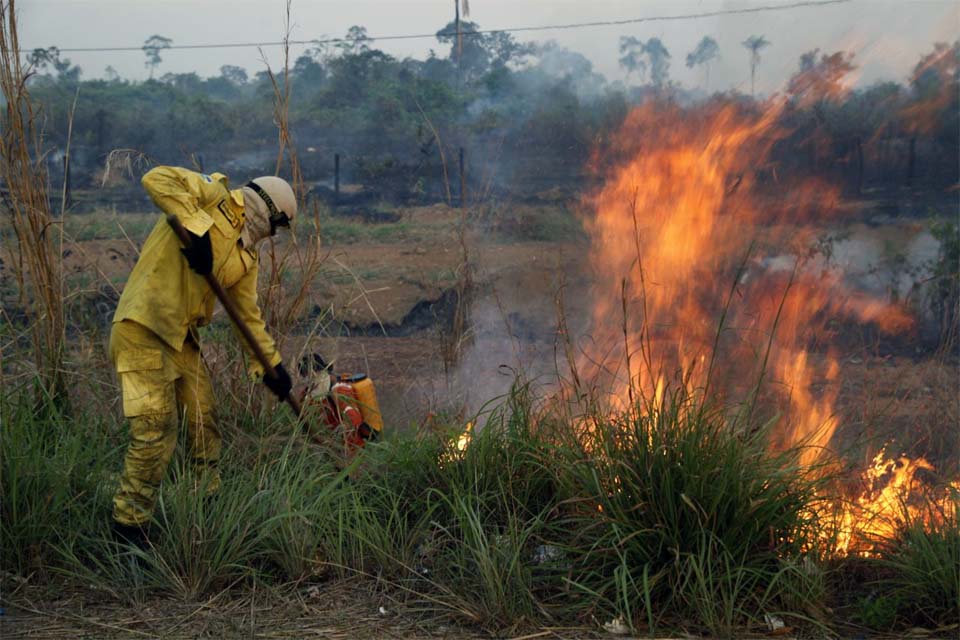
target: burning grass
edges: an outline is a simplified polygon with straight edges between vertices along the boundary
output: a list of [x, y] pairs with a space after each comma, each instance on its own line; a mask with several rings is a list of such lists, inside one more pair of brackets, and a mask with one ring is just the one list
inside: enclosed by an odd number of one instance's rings
[[[678, 629], [730, 637], [744, 630], [765, 628], [764, 616], [777, 616], [789, 625], [831, 627], [844, 622], [826, 613], [840, 595], [830, 590], [845, 567], [825, 557], [821, 519], [815, 518], [826, 478], [809, 475], [799, 463], [800, 448], [771, 453], [765, 447], [768, 425], [741, 423], [681, 392], [663, 394], [657, 404], [619, 412], [574, 411], [540, 399], [530, 386], [518, 383], [511, 394], [487, 413], [465, 449], [458, 446], [459, 429], [398, 433], [367, 449], [348, 472], [338, 472], [322, 452], [294, 433], [281, 415], [229, 427], [245, 444], [230, 447], [223, 463], [224, 488], [215, 499], [205, 500], [202, 483], [181, 460], [175, 462], [152, 527], [153, 548], [144, 553], [119, 550], [109, 539], [107, 529], [112, 482], [122, 453], [112, 419], [35, 412], [33, 402], [4, 397], [1, 476], [4, 578], [7, 607], [17, 607], [19, 582], [93, 591], [127, 606], [164, 597], [186, 602], [237, 597], [258, 587], [305, 589], [341, 578], [359, 578], [390, 598], [404, 617], [453, 620], [491, 630], [547, 625], [590, 627], [618, 618], [637, 632]], [[869, 587], [902, 603], [891, 624], [948, 624], [956, 615], [956, 591], [949, 591], [955, 552], [956, 511], [929, 527], [913, 519], [869, 561], [885, 568], [886, 581]], [[596, 427], [584, 436], [586, 420]]]
[[[883, 335], [911, 335], [917, 318], [895, 298], [875, 296], [858, 288], [815, 247], [824, 229], [843, 220], [838, 189], [818, 179], [780, 175], [770, 152], [791, 134], [783, 114], [793, 107], [784, 99], [774, 97], [764, 104], [719, 100], [688, 108], [652, 100], [634, 109], [607, 148], [598, 150], [595, 163], [604, 181], [584, 202], [590, 211], [584, 223], [591, 240], [590, 261], [598, 277], [592, 291], [593, 321], [589, 341], [579, 347], [574, 364], [578, 379], [599, 380], [613, 391], [605, 406], [615, 413], [643, 404], [642, 410], [656, 412], [668, 388], [689, 398], [705, 398], [742, 412], [748, 425], [757, 411], [780, 415], [766, 434], [765, 445], [773, 457], [782, 451], [800, 451], [795, 463], [801, 472], [818, 478], [841, 459], [836, 438], [842, 418], [837, 409], [841, 349], [837, 326], [845, 322], [874, 326]], [[933, 501], [949, 512], [949, 497], [921, 477], [935, 475], [935, 468], [923, 458], [886, 459], [881, 451], [864, 477], [860, 494], [831, 498], [824, 487], [817, 493], [821, 500], [842, 506], [818, 509], [833, 555], [876, 553], [875, 540], [892, 537], [907, 513], [912, 521], [919, 513], [910, 501]]]

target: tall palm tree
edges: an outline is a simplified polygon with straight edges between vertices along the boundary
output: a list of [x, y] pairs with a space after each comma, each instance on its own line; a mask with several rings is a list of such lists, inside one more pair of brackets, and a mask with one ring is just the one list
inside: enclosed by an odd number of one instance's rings
[[760, 61], [760, 50], [765, 47], [771, 44], [763, 35], [759, 36], [750, 36], [741, 44], [750, 51], [751, 87], [751, 97], [753, 97], [755, 92], [755, 74], [756, 68]]

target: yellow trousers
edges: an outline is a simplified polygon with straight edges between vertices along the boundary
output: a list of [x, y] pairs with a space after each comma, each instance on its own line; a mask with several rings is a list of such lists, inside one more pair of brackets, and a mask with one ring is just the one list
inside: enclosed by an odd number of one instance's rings
[[143, 525], [148, 522], [154, 509], [158, 490], [175, 449], [181, 420], [185, 418], [192, 462], [199, 472], [207, 474], [207, 490], [211, 492], [219, 489], [220, 481], [216, 466], [220, 456], [222, 440], [214, 419], [212, 385], [197, 344], [188, 338], [180, 352], [175, 351], [150, 330], [132, 321], [121, 321], [112, 325], [109, 353], [119, 378], [122, 391], [124, 415], [129, 421], [131, 439], [125, 458], [119, 486], [113, 499], [115, 520], [125, 525]]

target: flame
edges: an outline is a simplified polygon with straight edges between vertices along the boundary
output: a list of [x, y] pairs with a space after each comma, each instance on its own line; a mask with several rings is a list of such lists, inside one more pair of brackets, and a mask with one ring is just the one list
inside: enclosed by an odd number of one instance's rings
[[[789, 103], [786, 97], [755, 107], [723, 99], [690, 109], [652, 100], [635, 108], [607, 148], [597, 151], [592, 164], [604, 179], [602, 186], [585, 200], [591, 214], [583, 222], [591, 241], [590, 263], [594, 272], [592, 341], [577, 364], [578, 370], [613, 387], [611, 410], [636, 409], [640, 397], [654, 407], [669, 391], [679, 388], [692, 397], [717, 396], [743, 400], [762, 381], [769, 392], [763, 397], [784, 415], [771, 447], [803, 446], [801, 462], [809, 466], [822, 461], [840, 421], [836, 411], [840, 365], [832, 347], [832, 324], [839, 320], [874, 323], [884, 333], [910, 330], [914, 320], [903, 308], [848, 288], [842, 274], [810, 252], [810, 246], [831, 220], [842, 213], [838, 188], [819, 180], [787, 181], [770, 158], [772, 147], [790, 135], [779, 118]], [[849, 87], [841, 78], [852, 66], [847, 56], [825, 57], [813, 76], [796, 79], [802, 94], [829, 100]], [[913, 486], [907, 478], [890, 483], [888, 493], [864, 495], [871, 509], [890, 510], [899, 492]], [[912, 479], [917, 470], [930, 468], [926, 461], [901, 458], [883, 471]], [[856, 549], [859, 532], [840, 526], [848, 532], [837, 551]], [[862, 517], [852, 513], [840, 517], [860, 522]]]
[[448, 463], [452, 463], [458, 460], [462, 460], [467, 449], [472, 441], [473, 437], [474, 421], [468, 421], [465, 426], [463, 431], [459, 434], [455, 442], [449, 441], [440, 454], [439, 459], [441, 466]]
[[938, 119], [937, 115], [945, 109], [949, 109], [956, 99], [957, 79], [960, 69], [960, 42], [951, 46], [944, 43], [935, 44], [934, 51], [923, 58], [915, 67], [911, 80], [918, 101], [904, 109], [901, 114], [905, 121], [907, 130], [915, 134], [929, 134]]
[[956, 518], [957, 501], [953, 495], [960, 489], [960, 480], [939, 490], [922, 481], [917, 475], [920, 471], [935, 472], [934, 466], [922, 457], [914, 459], [903, 456], [888, 458], [884, 447], [873, 459], [872, 463], [861, 475], [862, 492], [852, 501], [843, 505], [842, 510], [834, 516], [829, 530], [834, 530], [836, 538], [834, 549], [836, 553], [870, 556], [875, 554], [880, 543], [884, 540], [894, 539], [907, 523], [919, 523], [928, 528]]
[[456, 451], [463, 453], [465, 451], [472, 439], [472, 435], [474, 423], [472, 421], [467, 423], [463, 432], [459, 436], [455, 445]]
[[[686, 110], [650, 101], [632, 111], [608, 153], [613, 162], [602, 188], [587, 201], [595, 215], [584, 222], [592, 241], [590, 259], [599, 282], [593, 291], [593, 337], [598, 347], [581, 362], [585, 370], [614, 376], [621, 407], [632, 389], [647, 398], [661, 398], [671, 381], [680, 379], [689, 392], [707, 387], [709, 378], [756, 380], [760, 373], [756, 355], [769, 348], [768, 372], [797, 419], [787, 442], [796, 442], [823, 428], [827, 441], [831, 432], [833, 399], [814, 392], [812, 387], [837, 380], [838, 364], [832, 355], [812, 358], [806, 348], [824, 337], [830, 319], [845, 318], [877, 322], [883, 329], [910, 327], [911, 319], [904, 311], [847, 289], [841, 276], [803, 255], [826, 219], [837, 214], [838, 190], [820, 182], [790, 184], [776, 179], [769, 150], [788, 133], [777, 124], [784, 102], [771, 103], [758, 112], [727, 101]], [[631, 371], [613, 371], [625, 358], [631, 361]], [[726, 311], [725, 329], [718, 334], [718, 319]]]

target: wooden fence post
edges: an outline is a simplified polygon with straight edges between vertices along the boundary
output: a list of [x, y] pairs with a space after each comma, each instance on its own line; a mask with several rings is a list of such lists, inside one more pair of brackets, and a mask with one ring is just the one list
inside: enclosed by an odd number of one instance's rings
[[461, 208], [466, 207], [466, 195], [465, 172], [464, 147], [459, 147], [459, 166], [460, 188], [460, 204]]
[[334, 202], [336, 205], [339, 201], [340, 189], [340, 154], [336, 152], [335, 157], [335, 177], [334, 175], [335, 181], [334, 187], [335, 195]]

